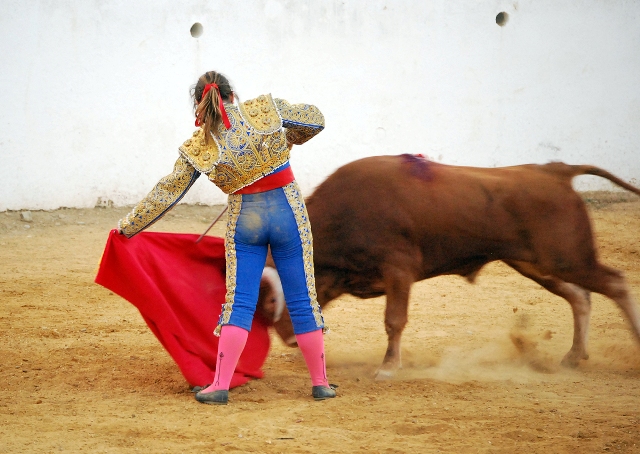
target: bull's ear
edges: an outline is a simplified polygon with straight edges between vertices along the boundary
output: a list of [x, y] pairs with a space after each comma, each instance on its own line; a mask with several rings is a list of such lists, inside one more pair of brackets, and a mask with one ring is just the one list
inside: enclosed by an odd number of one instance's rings
[[264, 285], [268, 287], [271, 291], [274, 299], [275, 307], [273, 322], [277, 321], [281, 318], [285, 305], [285, 300], [281, 281], [278, 273], [276, 269], [267, 265], [263, 270], [261, 281], [261, 286]]

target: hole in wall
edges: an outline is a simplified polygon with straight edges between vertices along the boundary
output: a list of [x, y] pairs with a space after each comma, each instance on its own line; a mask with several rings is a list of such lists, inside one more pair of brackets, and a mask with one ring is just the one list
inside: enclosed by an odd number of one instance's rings
[[501, 12], [497, 14], [496, 19], [496, 23], [500, 26], [502, 27], [503, 26], [507, 23], [509, 16], [506, 12]]
[[197, 22], [192, 25], [190, 30], [191, 36], [195, 38], [199, 38], [203, 33], [203, 25], [198, 22]]

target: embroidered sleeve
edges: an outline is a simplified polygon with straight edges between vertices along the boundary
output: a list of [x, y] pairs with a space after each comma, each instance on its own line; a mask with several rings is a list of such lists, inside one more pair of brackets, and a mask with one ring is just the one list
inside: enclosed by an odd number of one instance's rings
[[274, 98], [275, 102], [283, 121], [283, 125], [287, 130], [286, 134], [288, 143], [299, 145], [303, 144], [324, 129], [325, 122], [323, 115], [317, 107], [307, 104], [296, 104], [292, 105], [282, 99]]
[[119, 221], [118, 226], [121, 232], [129, 238], [149, 227], [158, 220], [177, 203], [183, 197], [199, 176], [201, 174], [181, 155], [176, 162], [172, 173], [159, 181], [154, 188], [142, 201], [138, 203], [128, 215]]

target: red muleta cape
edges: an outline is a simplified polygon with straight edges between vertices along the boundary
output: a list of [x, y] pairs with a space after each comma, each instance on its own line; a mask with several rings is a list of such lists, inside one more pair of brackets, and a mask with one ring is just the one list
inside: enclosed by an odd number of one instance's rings
[[[143, 232], [130, 239], [112, 229], [108, 238], [95, 282], [119, 295], [137, 307], [148, 326], [176, 363], [190, 386], [202, 386], [212, 383], [215, 372], [218, 338], [213, 335], [225, 300], [225, 259], [224, 242], [222, 238], [206, 236], [197, 244], [198, 235], [148, 232]], [[231, 382], [231, 387], [239, 386], [254, 378], [262, 378], [263, 373], [261, 369], [268, 354], [270, 343], [267, 323], [255, 316], [252, 328]]]

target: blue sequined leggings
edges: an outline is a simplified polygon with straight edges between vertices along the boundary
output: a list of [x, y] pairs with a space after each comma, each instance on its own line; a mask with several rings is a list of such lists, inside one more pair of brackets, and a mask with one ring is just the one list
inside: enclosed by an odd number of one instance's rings
[[294, 181], [284, 187], [253, 194], [230, 194], [228, 205], [227, 230], [225, 241], [227, 274], [226, 279], [227, 295], [216, 333], [222, 325], [229, 324], [250, 330], [257, 302], [261, 277], [269, 247], [282, 282], [286, 304], [290, 314], [295, 334], [303, 334], [325, 327], [317, 300], [313, 264], [313, 248], [311, 231], [306, 208], [297, 183]]

